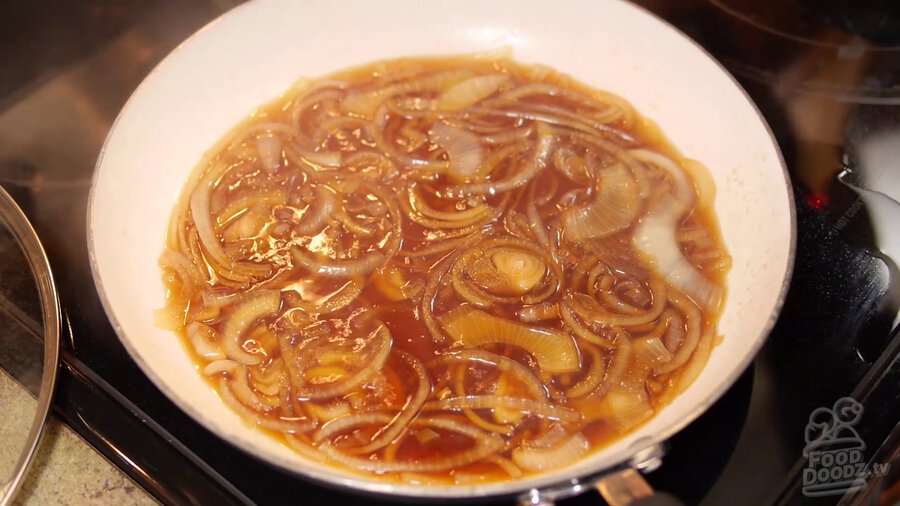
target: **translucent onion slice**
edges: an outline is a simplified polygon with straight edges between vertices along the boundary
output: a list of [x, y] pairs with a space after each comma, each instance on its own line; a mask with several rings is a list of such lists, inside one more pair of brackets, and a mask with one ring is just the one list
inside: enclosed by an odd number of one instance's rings
[[677, 203], [669, 199], [662, 202], [642, 220], [636, 229], [633, 238], [633, 243], [636, 249], [641, 252], [646, 262], [652, 266], [668, 283], [687, 295], [703, 308], [714, 312], [721, 305], [722, 296], [721, 289], [706, 278], [693, 266], [689, 263], [682, 252], [676, 239], [676, 230], [681, 217]]
[[652, 337], [650, 338], [642, 338], [634, 339], [632, 343], [634, 347], [634, 358], [637, 363], [654, 367], [671, 361], [673, 356], [658, 337]]
[[338, 290], [326, 296], [315, 301], [299, 300], [295, 298], [286, 298], [286, 303], [293, 308], [298, 308], [303, 311], [308, 313], [327, 314], [336, 311], [345, 307], [354, 301], [360, 294], [365, 284], [364, 278], [352, 278]]
[[545, 449], [519, 447], [512, 451], [512, 461], [524, 470], [539, 472], [562, 469], [581, 459], [589, 450], [590, 444], [586, 437], [580, 433], [574, 435], [558, 446]]
[[529, 326], [497, 317], [464, 304], [440, 318], [443, 327], [452, 338], [468, 348], [472, 348], [492, 343], [501, 343], [520, 347], [534, 356], [543, 371], [553, 373], [572, 372], [579, 369], [579, 354], [573, 338], [567, 333], [554, 329]]
[[206, 360], [217, 360], [226, 358], [225, 353], [218, 347], [218, 334], [213, 328], [198, 322], [192, 322], [186, 326], [185, 331], [190, 343], [197, 355]]
[[386, 462], [348, 455], [329, 443], [325, 443], [319, 446], [319, 450], [328, 457], [336, 462], [352, 468], [378, 473], [397, 472], [434, 472], [457, 468], [483, 459], [498, 451], [504, 446], [503, 439], [498, 435], [491, 433], [487, 433], [473, 427], [465, 425], [454, 420], [438, 418], [416, 420], [416, 425], [458, 433], [472, 438], [476, 443], [474, 447], [456, 454], [428, 459]]
[[356, 115], [371, 119], [379, 107], [386, 101], [395, 96], [426, 91], [433, 91], [442, 92], [472, 75], [468, 71], [458, 70], [451, 70], [436, 73], [419, 78], [402, 81], [379, 88], [351, 93], [344, 98], [340, 105], [342, 110]]
[[[331, 383], [312, 385], [295, 385], [294, 394], [297, 398], [316, 399], [325, 399], [345, 394], [356, 388], [368, 380], [382, 369], [390, 353], [392, 338], [387, 328], [382, 325], [374, 333], [369, 341], [373, 349], [367, 353], [358, 355], [357, 370], [345, 376], [338, 381]], [[300, 357], [301, 364], [305, 357]], [[321, 350], [313, 350], [317, 352]]]
[[591, 362], [587, 373], [576, 383], [566, 390], [566, 396], [570, 398], [576, 398], [585, 396], [595, 391], [603, 382], [606, 372], [606, 365], [603, 357], [595, 347], [591, 346], [585, 346], [581, 348], [591, 355]]
[[213, 376], [223, 374], [221, 373], [233, 374], [236, 369], [241, 365], [233, 360], [225, 359], [220, 360], [216, 360], [208, 364], [203, 370], [203, 374], [206, 376]]
[[276, 314], [279, 309], [281, 301], [280, 293], [276, 291], [263, 291], [249, 296], [242, 301], [238, 303], [222, 328], [222, 345], [228, 358], [245, 365], [257, 365], [264, 359], [261, 355], [247, 352], [243, 347], [241, 338], [246, 331], [260, 319]]
[[459, 111], [471, 106], [495, 93], [509, 78], [504, 75], [485, 75], [467, 79], [452, 86], [442, 93], [436, 102], [436, 109], [444, 111]]
[[554, 302], [543, 302], [533, 305], [525, 306], [518, 310], [516, 314], [523, 322], [530, 323], [546, 320], [555, 319], [560, 317], [558, 304]]
[[316, 195], [314, 201], [304, 213], [300, 222], [294, 227], [294, 231], [298, 234], [303, 235], [311, 235], [317, 233], [322, 230], [328, 221], [335, 213], [337, 205], [337, 198], [335, 192], [325, 185], [321, 184], [316, 187]]
[[469, 409], [493, 409], [502, 408], [514, 410], [533, 415], [566, 422], [579, 422], [582, 418], [581, 414], [571, 409], [541, 401], [517, 397], [488, 395], [482, 396], [472, 395], [470, 396], [454, 397], [428, 402], [423, 406], [423, 411]]
[[586, 205], [575, 207], [566, 211], [562, 217], [564, 236], [569, 241], [577, 242], [593, 238], [602, 238], [626, 229], [634, 222], [640, 212], [642, 203], [638, 193], [638, 186], [630, 171], [621, 163], [599, 172], [598, 179], [598, 188], [594, 200]]
[[608, 392], [600, 408], [605, 416], [613, 421], [620, 430], [630, 429], [647, 420], [653, 415], [654, 411], [645, 391], [623, 387], [615, 387]]
[[614, 348], [615, 344], [609, 339], [596, 333], [586, 325], [580, 321], [573, 308], [569, 297], [567, 297], [558, 304], [559, 312], [559, 316], [569, 329], [578, 337], [590, 343], [609, 349]]
[[686, 326], [687, 329], [683, 340], [673, 354], [670, 360], [660, 365], [656, 369], [656, 373], [663, 374], [673, 371], [687, 363], [696, 349], [701, 337], [702, 315], [701, 311], [689, 300], [683, 296], [675, 292], [670, 292], [669, 297], [670, 302], [685, 316]]
[[409, 425], [412, 420], [419, 412], [431, 391], [432, 384], [423, 365], [416, 358], [409, 354], [401, 352], [401, 356], [416, 376], [418, 385], [416, 390], [401, 410], [393, 418], [388, 425], [379, 430], [369, 444], [347, 451], [353, 454], [364, 454], [373, 452], [386, 446], [395, 440]]
[[308, 271], [321, 276], [345, 278], [367, 276], [383, 265], [386, 261], [385, 255], [377, 251], [371, 251], [361, 255], [357, 258], [344, 260], [325, 257], [317, 257], [304, 248], [295, 247], [290, 250], [295, 263]]
[[644, 163], [657, 166], [665, 172], [672, 182], [674, 186], [674, 195], [680, 212], [686, 211], [694, 199], [695, 193], [692, 186], [685, 173], [675, 162], [662, 154], [644, 149], [634, 149], [627, 152], [634, 158]]
[[449, 186], [444, 190], [444, 194], [452, 198], [458, 198], [475, 195], [494, 195], [512, 190], [525, 185], [537, 176], [549, 165], [555, 142], [555, 138], [550, 127], [539, 122], [538, 127], [539, 138], [532, 159], [528, 161], [526, 165], [516, 170], [512, 176], [503, 180], [479, 182]]
[[394, 418], [387, 413], [373, 412], [369, 413], [360, 413], [352, 414], [333, 419], [324, 424], [313, 434], [312, 438], [314, 442], [319, 443], [324, 441], [341, 432], [363, 425], [373, 425], [371, 424], [386, 425]]
[[276, 137], [265, 136], [256, 138], [256, 145], [263, 168], [270, 174], [274, 173], [281, 166], [282, 160], [282, 143], [280, 139]]
[[464, 362], [478, 362], [491, 365], [504, 372], [508, 373], [524, 384], [533, 397], [544, 400], [548, 400], [548, 395], [545, 387], [530, 368], [512, 359], [502, 355], [479, 350], [461, 350], [439, 356], [436, 361], [441, 363]]
[[430, 127], [429, 132], [432, 142], [441, 146], [447, 153], [450, 164], [446, 174], [450, 182], [457, 184], [480, 180], [483, 176], [480, 172], [484, 155], [480, 139], [474, 134], [468, 131], [448, 125], [442, 122], [437, 122]]

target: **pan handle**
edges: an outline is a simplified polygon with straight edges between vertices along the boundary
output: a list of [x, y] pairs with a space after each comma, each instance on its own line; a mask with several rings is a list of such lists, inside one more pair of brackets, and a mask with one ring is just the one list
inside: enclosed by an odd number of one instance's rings
[[655, 492], [638, 471], [632, 468], [628, 468], [602, 477], [595, 482], [595, 487], [610, 506], [684, 506], [682, 502], [673, 496], [662, 492]]

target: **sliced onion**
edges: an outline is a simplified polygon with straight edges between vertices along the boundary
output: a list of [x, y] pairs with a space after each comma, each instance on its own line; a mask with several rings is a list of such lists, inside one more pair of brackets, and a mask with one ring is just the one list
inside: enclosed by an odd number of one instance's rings
[[655, 413], [649, 402], [646, 392], [629, 388], [617, 387], [611, 389], [606, 395], [600, 411], [613, 421], [620, 430], [628, 430], [649, 419]]
[[591, 362], [587, 373], [576, 383], [566, 390], [566, 396], [569, 398], [576, 398], [585, 396], [595, 391], [602, 383], [604, 379], [606, 371], [606, 365], [603, 357], [597, 349], [591, 346], [585, 346], [581, 348], [591, 355]]
[[315, 385], [294, 385], [294, 395], [299, 398], [316, 399], [326, 399], [347, 393], [363, 384], [382, 369], [390, 353], [392, 337], [386, 328], [382, 324], [373, 334], [369, 340], [372, 344], [373, 349], [366, 354], [358, 356], [359, 366], [357, 371], [342, 378], [333, 384]]
[[502, 408], [514, 410], [533, 415], [566, 422], [579, 422], [582, 418], [581, 414], [571, 409], [531, 399], [516, 397], [487, 395], [481, 396], [471, 395], [473, 396], [452, 397], [425, 403], [423, 411], [468, 409], [491, 409]]
[[519, 119], [531, 120], [561, 127], [595, 136], [599, 134], [613, 136], [628, 144], [634, 143], [634, 138], [627, 132], [606, 124], [583, 117], [559, 107], [549, 106], [543, 107], [533, 104], [529, 106], [536, 110], [512, 109], [495, 109], [478, 106], [470, 107], [469, 112], [473, 113]]
[[512, 451], [512, 461], [525, 470], [538, 472], [562, 469], [581, 459], [590, 450], [590, 443], [584, 435], [579, 433], [574, 435], [561, 444], [549, 449], [528, 448], [520, 447]]
[[261, 417], [261, 413], [249, 408], [237, 398], [230, 386], [232, 382], [225, 378], [221, 378], [218, 383], [218, 387], [217, 391], [221, 400], [230, 408], [239, 414], [244, 421], [249, 424], [256, 424]]
[[257, 425], [264, 429], [271, 430], [288, 434], [304, 433], [313, 429], [316, 425], [314, 421], [305, 418], [289, 417], [290, 418], [281, 417], [274, 419], [266, 417], [258, 417], [256, 421]]
[[520, 478], [523, 474], [522, 470], [517, 467], [512, 461], [503, 457], [495, 455], [488, 458], [488, 460], [496, 464], [508, 474], [510, 478], [517, 479], [515, 478]]
[[469, 78], [450, 87], [437, 99], [436, 106], [438, 110], [447, 111], [459, 111], [467, 108], [495, 93], [509, 78], [504, 75], [486, 75]]
[[409, 354], [400, 352], [403, 358], [416, 375], [418, 384], [417, 389], [400, 412], [396, 414], [389, 424], [378, 431], [373, 438], [370, 443], [358, 448], [354, 448], [348, 453], [357, 454], [370, 453], [380, 449], [394, 441], [408, 426], [412, 420], [419, 412], [431, 391], [431, 382], [424, 367], [416, 358]]
[[166, 248], [160, 258], [159, 262], [161, 267], [172, 269], [178, 275], [181, 282], [188, 285], [200, 285], [205, 283], [208, 279], [208, 274], [204, 273], [185, 255], [179, 251]]
[[554, 136], [548, 127], [538, 124], [539, 138], [532, 159], [523, 167], [519, 168], [510, 178], [498, 181], [491, 181], [449, 186], [443, 191], [450, 198], [457, 198], [475, 195], [494, 195], [512, 190], [525, 185], [545, 169], [549, 164], [555, 142]]
[[510, 358], [497, 354], [479, 350], [461, 350], [439, 356], [436, 360], [439, 362], [479, 362], [489, 364], [496, 367], [501, 371], [509, 373], [519, 381], [525, 385], [531, 395], [536, 398], [546, 400], [548, 399], [546, 388], [535, 375], [533, 371], [528, 367]]
[[208, 364], [203, 370], [203, 374], [206, 376], [215, 376], [223, 373], [232, 374], [237, 370], [240, 365], [239, 363], [228, 359], [222, 359], [220, 360], [216, 360]]
[[483, 223], [490, 219], [495, 212], [488, 205], [477, 205], [462, 211], [448, 212], [438, 210], [428, 205], [415, 189], [415, 185], [410, 185], [406, 192], [409, 199], [401, 200], [401, 205], [407, 212], [407, 217], [422, 226], [434, 229], [442, 229], [461, 228]]
[[352, 278], [338, 290], [328, 295], [324, 300], [310, 301], [286, 299], [287, 304], [292, 307], [298, 308], [307, 313], [328, 314], [343, 308], [353, 302], [360, 294], [365, 284], [364, 278]]
[[225, 252], [215, 232], [209, 205], [212, 191], [216, 181], [229, 167], [220, 163], [220, 165], [214, 166], [193, 190], [190, 201], [191, 216], [197, 231], [199, 238], [205, 249], [213, 259], [225, 269], [233, 269], [234, 262]]
[[294, 228], [296, 233], [300, 235], [311, 235], [317, 233], [322, 230], [330, 217], [334, 216], [337, 205], [335, 192], [323, 184], [317, 185], [315, 200], [303, 215], [301, 221]]
[[447, 153], [450, 165], [447, 171], [448, 180], [453, 183], [465, 183], [480, 179], [484, 176], [480, 172], [484, 155], [480, 140], [476, 135], [468, 131], [448, 125], [442, 122], [437, 122], [430, 127], [429, 132], [432, 142], [441, 146]]
[[550, 424], [550, 428], [546, 430], [536, 438], [523, 441], [522, 446], [533, 448], [545, 449], [558, 446], [562, 442], [567, 439], [570, 435], [561, 423], [555, 422]]
[[350, 278], [354, 277], [367, 276], [383, 265], [387, 259], [383, 253], [376, 251], [371, 251], [361, 255], [357, 258], [344, 260], [324, 257], [317, 258], [304, 248], [295, 247], [291, 249], [292, 258], [296, 264], [312, 273], [327, 277]]
[[243, 348], [241, 338], [248, 329], [260, 319], [276, 314], [279, 309], [281, 301], [280, 293], [276, 291], [262, 291], [249, 296], [237, 305], [222, 327], [222, 345], [228, 358], [245, 365], [257, 365], [264, 359], [261, 355], [250, 353]]
[[634, 158], [644, 163], [654, 165], [660, 168], [668, 175], [674, 186], [674, 194], [678, 207], [679, 212], [683, 212], [687, 210], [690, 205], [694, 200], [694, 192], [690, 182], [683, 170], [673, 161], [662, 154], [644, 149], [634, 149], [627, 152]]
[[683, 254], [676, 239], [676, 230], [681, 217], [676, 204], [670, 199], [662, 202], [642, 220], [636, 229], [633, 238], [634, 247], [643, 254], [646, 261], [670, 284], [688, 296], [704, 309], [715, 311], [721, 303], [722, 297], [721, 289], [706, 278], [693, 266], [689, 263]]
[[228, 383], [232, 393], [241, 403], [259, 413], [269, 411], [276, 407], [278, 407], [279, 403], [270, 403], [265, 401], [265, 398], [260, 396], [250, 388], [248, 381], [248, 374], [246, 366], [241, 365], [232, 373], [233, 379]]
[[522, 321], [528, 323], [559, 318], [559, 309], [557, 303], [545, 302], [533, 305], [525, 306], [518, 310], [516, 314]]
[[649, 309], [643, 314], [625, 315], [619, 315], [610, 312], [594, 300], [584, 294], [576, 293], [565, 301], [572, 310], [583, 320], [607, 327], [614, 326], [630, 326], [647, 324], [657, 320], [665, 309], [667, 290], [664, 283], [657, 279], [650, 279], [649, 286], [653, 296], [653, 301]]
[[351, 93], [344, 98], [340, 106], [343, 111], [367, 118], [372, 118], [379, 107], [392, 97], [405, 94], [432, 91], [441, 92], [465, 79], [471, 75], [468, 71], [452, 70], [436, 73], [419, 78], [406, 80], [379, 88]]
[[282, 165], [282, 143], [280, 139], [276, 137], [263, 136], [256, 139], [256, 145], [263, 167], [269, 174], [273, 174]]
[[312, 436], [313, 441], [317, 443], [324, 441], [339, 433], [358, 426], [365, 425], [387, 425], [394, 417], [386, 413], [371, 412], [369, 413], [357, 413], [335, 418], [322, 425]]
[[676, 292], [670, 292], [669, 297], [670, 302], [685, 316], [687, 330], [683, 341], [674, 353], [669, 361], [657, 367], [655, 371], [659, 374], [667, 373], [675, 370], [685, 364], [690, 358], [698, 344], [701, 335], [702, 315], [701, 311], [690, 301]]
[[638, 338], [633, 340], [635, 361], [641, 364], [649, 365], [652, 367], [669, 362], [674, 358], [672, 354], [658, 337], [652, 337], [650, 338]]
[[596, 333], [580, 321], [573, 308], [569, 298], [567, 297], [559, 303], [559, 316], [569, 329], [578, 337], [590, 343], [609, 349], [615, 346], [613, 342], [609, 339]]
[[197, 355], [206, 360], [217, 360], [226, 358], [225, 353], [217, 346], [218, 334], [213, 328], [198, 322], [192, 322], [185, 327], [186, 334], [190, 343]]
[[480, 460], [500, 450], [504, 444], [502, 438], [495, 434], [485, 432], [449, 419], [433, 418], [416, 420], [416, 425], [429, 427], [458, 433], [470, 437], [476, 441], [476, 445], [472, 448], [453, 455], [412, 461], [401, 461], [387, 462], [358, 457], [349, 456], [329, 443], [325, 443], [319, 446], [320, 451], [333, 460], [348, 467], [377, 473], [398, 472], [434, 472], [457, 468]]
[[534, 356], [543, 371], [552, 373], [571, 372], [578, 370], [580, 365], [578, 350], [572, 337], [567, 333], [554, 329], [530, 326], [491, 315], [464, 304], [441, 318], [441, 323], [451, 337], [466, 347], [472, 348], [492, 343], [501, 343], [520, 347]]
[[564, 236], [568, 241], [579, 242], [587, 239], [604, 237], [628, 228], [637, 217], [641, 209], [641, 200], [638, 195], [638, 186], [631, 174], [623, 165], [619, 164], [615, 166], [601, 171], [598, 176], [598, 189], [594, 200], [588, 204], [567, 210], [562, 217]]

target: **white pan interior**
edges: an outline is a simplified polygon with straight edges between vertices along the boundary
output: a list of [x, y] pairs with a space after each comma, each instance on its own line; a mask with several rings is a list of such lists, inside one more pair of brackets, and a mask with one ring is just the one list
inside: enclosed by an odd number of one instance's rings
[[[352, 0], [339, 3], [323, 0], [258, 0], [228, 13], [193, 36], [151, 73], [127, 103], [110, 133], [97, 166], [90, 204], [88, 237], [94, 276], [108, 315], [131, 356], [158, 387], [182, 409], [225, 440], [280, 467], [324, 481], [370, 491], [408, 495], [453, 497], [495, 495], [556, 483], [627, 460], [638, 441], [662, 441], [687, 424], [714, 402], [747, 366], [766, 337], [781, 304], [793, 254], [793, 204], [778, 148], [757, 110], [728, 74], [684, 35], [640, 9], [619, 0], [579, 0], [560, 4], [515, 0], [489, 2], [462, 0], [373, 2]], [[620, 94], [657, 123], [683, 155], [702, 161], [711, 171], [718, 189], [716, 208], [726, 244], [735, 260], [727, 280], [729, 295], [719, 328], [725, 337], [694, 384], [646, 425], [609, 447], [567, 468], [514, 482], [462, 487], [411, 486], [355, 477], [304, 458], [244, 424], [222, 404], [197, 372], [177, 337], [154, 326], [153, 311], [165, 304], [157, 259], [163, 248], [167, 221], [181, 187], [201, 156], [227, 131], [262, 104], [276, 97], [301, 76], [317, 76], [374, 60], [403, 56], [451, 54], [490, 50], [510, 46], [516, 60], [548, 64], [593, 86]]]

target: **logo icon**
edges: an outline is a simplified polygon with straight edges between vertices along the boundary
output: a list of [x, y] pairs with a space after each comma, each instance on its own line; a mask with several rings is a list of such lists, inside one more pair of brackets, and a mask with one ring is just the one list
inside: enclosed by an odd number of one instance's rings
[[831, 409], [822, 407], [818, 408], [811, 413], [805, 432], [806, 445], [802, 454], [808, 458], [807, 467], [803, 470], [802, 493], [809, 497], [816, 497], [838, 495], [858, 490], [866, 485], [866, 478], [869, 474], [864, 458], [865, 444], [854, 427], [861, 419], [863, 414], [863, 405], [848, 396], [837, 400]]

